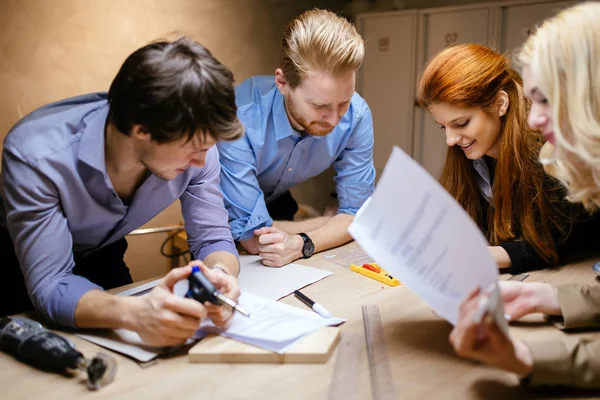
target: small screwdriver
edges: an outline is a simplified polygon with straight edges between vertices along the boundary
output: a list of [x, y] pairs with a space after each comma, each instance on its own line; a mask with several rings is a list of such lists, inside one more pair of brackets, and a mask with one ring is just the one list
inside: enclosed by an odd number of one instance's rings
[[249, 312], [234, 301], [225, 296], [217, 290], [213, 284], [207, 279], [198, 266], [193, 266], [192, 271], [188, 278], [189, 286], [186, 297], [194, 299], [200, 303], [209, 302], [216, 305], [226, 305], [232, 310], [239, 312], [245, 316], [252, 318]]

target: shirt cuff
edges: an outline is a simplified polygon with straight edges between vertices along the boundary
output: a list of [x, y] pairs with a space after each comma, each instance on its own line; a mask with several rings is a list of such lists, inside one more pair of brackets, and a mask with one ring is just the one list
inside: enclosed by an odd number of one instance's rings
[[227, 241], [217, 241], [204, 246], [198, 252], [194, 254], [196, 259], [203, 260], [209, 255], [214, 252], [219, 251], [225, 251], [231, 253], [239, 259], [239, 254], [233, 242]]
[[365, 182], [360, 182], [358, 183], [341, 183], [337, 185], [336, 190], [339, 202], [338, 213], [342, 213], [351, 215], [355, 215], [358, 210], [373, 193], [373, 185]]
[[514, 240], [501, 243], [498, 246], [502, 247], [507, 253], [511, 261], [511, 266], [502, 272], [508, 272], [512, 274], [516, 274], [540, 269], [549, 266], [550, 264], [546, 262], [534, 252], [532, 248], [524, 241], [520, 240]]
[[255, 208], [247, 221], [244, 219], [240, 218], [231, 222], [231, 231], [234, 240], [248, 240], [254, 236], [254, 230], [259, 229], [265, 226], [273, 226], [273, 220], [270, 216], [265, 205], [260, 209]]
[[532, 357], [533, 363], [532, 373], [523, 382], [531, 386], [562, 385], [569, 385], [573, 381], [571, 377], [572, 365], [569, 352], [565, 344], [560, 341], [556, 341], [546, 340], [546, 341], [524, 342], [530, 351]]
[[557, 318], [553, 316], [546, 317], [560, 329], [574, 329], [596, 327], [600, 325], [598, 318], [600, 311], [593, 306], [597, 301], [594, 296], [590, 293], [591, 289], [588, 285], [567, 284], [556, 286], [557, 298], [562, 314], [562, 318]]
[[83, 277], [76, 275], [69, 275], [62, 278], [56, 285], [49, 285], [42, 290], [40, 294], [32, 297], [37, 310], [38, 310], [52, 321], [62, 326], [76, 328], [75, 321], [75, 312], [78, 302], [84, 294], [91, 290], [103, 290], [103, 288], [95, 284]]

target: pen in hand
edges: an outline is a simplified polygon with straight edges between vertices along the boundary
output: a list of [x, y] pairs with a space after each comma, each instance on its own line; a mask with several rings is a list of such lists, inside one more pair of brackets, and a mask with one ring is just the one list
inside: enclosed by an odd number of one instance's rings
[[294, 294], [297, 298], [310, 307], [314, 311], [320, 315], [325, 318], [331, 318], [331, 314], [324, 307], [318, 303], [315, 302], [299, 291], [295, 289]]

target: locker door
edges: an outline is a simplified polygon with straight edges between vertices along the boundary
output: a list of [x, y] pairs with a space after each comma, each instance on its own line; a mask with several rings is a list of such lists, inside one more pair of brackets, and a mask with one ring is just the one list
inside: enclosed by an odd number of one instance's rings
[[554, 15], [561, 10], [579, 2], [577, 1], [556, 1], [552, 2], [522, 5], [502, 6], [501, 11], [502, 18], [500, 48], [501, 52], [511, 52], [519, 47], [525, 40], [533, 27], [544, 20]]
[[392, 146], [397, 145], [408, 154], [412, 154], [412, 108], [414, 93], [414, 81], [417, 32], [416, 30], [417, 16], [416, 11], [360, 15], [358, 19], [359, 30], [366, 43], [366, 56], [359, 75], [359, 82], [357, 90], [366, 100], [372, 112], [374, 124], [374, 164], [379, 177], [391, 152]]
[[[423, 12], [420, 19], [419, 62], [417, 78], [419, 76], [428, 60], [446, 47], [455, 44], [472, 42], [491, 45], [491, 37], [493, 29], [492, 7], [481, 6], [473, 8], [430, 10]], [[436, 178], [439, 178], [444, 163], [447, 146], [444, 133], [438, 128], [428, 111], [420, 109], [415, 103], [415, 147], [414, 156], [428, 172]]]

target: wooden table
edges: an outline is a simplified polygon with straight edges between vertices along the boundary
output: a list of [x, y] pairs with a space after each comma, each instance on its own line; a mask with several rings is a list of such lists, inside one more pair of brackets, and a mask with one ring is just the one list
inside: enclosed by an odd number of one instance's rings
[[[514, 375], [457, 357], [448, 342], [451, 326], [434, 314], [428, 306], [403, 286], [392, 288], [352, 272], [322, 257], [339, 250], [334, 249], [297, 262], [331, 271], [333, 275], [304, 289], [306, 294], [321, 303], [336, 316], [348, 318], [348, 322], [343, 327], [342, 336], [363, 331], [361, 304], [376, 304], [380, 307], [386, 344], [398, 399], [501, 399], [557, 397], [557, 389], [522, 389]], [[69, 399], [85, 397], [104, 398], [158, 399], [172, 398], [229, 399], [328, 399], [337, 350], [326, 364], [297, 365], [223, 364], [189, 364], [185, 352], [165, 359], [160, 359], [156, 365], [144, 369], [130, 359], [116, 354], [118, 369], [116, 381], [98, 392], [89, 392], [78, 380], [61, 375], [42, 372], [19, 362], [4, 353], [0, 353], [0, 399]], [[558, 269], [533, 272], [527, 281], [541, 281], [553, 283], [594, 283], [596, 278], [591, 269], [591, 260]], [[541, 316], [535, 315], [510, 328], [514, 337], [532, 340], [565, 337], [564, 333], [543, 322]], [[366, 351], [355, 368], [358, 375], [341, 383], [353, 389], [354, 399], [371, 399]], [[75, 344], [87, 356], [94, 355], [101, 348], [75, 336], [67, 335]], [[562, 392], [571, 398], [582, 397], [585, 393], [571, 390]], [[282, 302], [303, 306], [296, 298], [287, 296]], [[597, 333], [576, 333], [576, 336], [600, 337]]]

